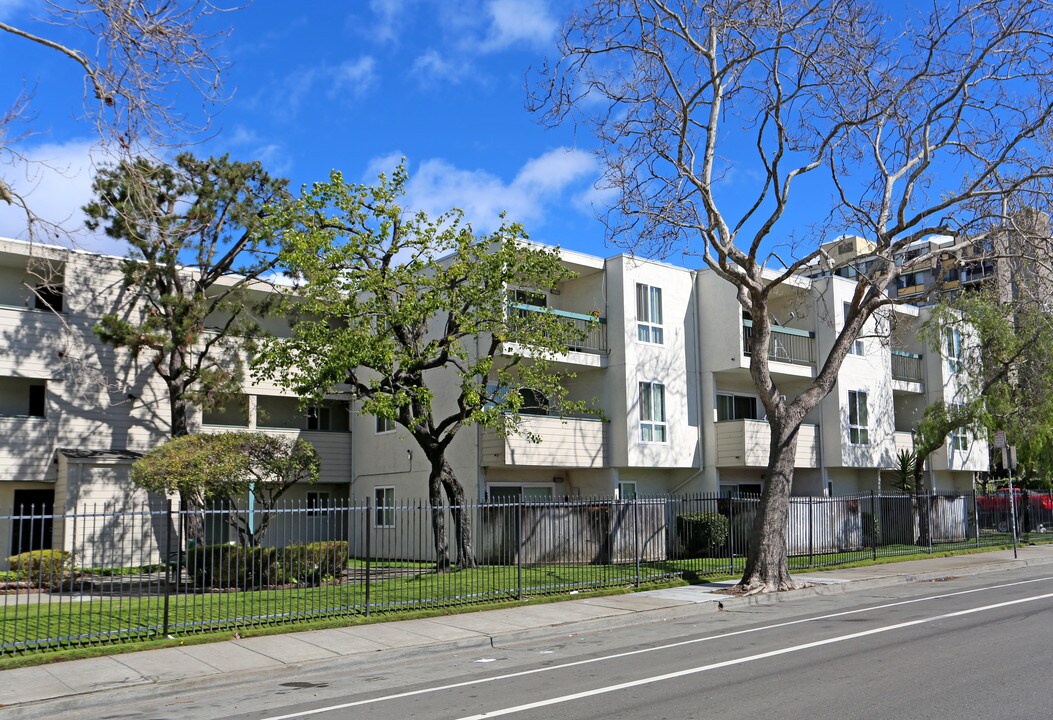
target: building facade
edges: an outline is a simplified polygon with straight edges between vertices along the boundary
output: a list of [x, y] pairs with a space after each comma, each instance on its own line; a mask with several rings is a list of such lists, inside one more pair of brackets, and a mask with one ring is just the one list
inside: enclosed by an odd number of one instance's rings
[[[521, 304], [521, 312], [547, 311], [588, 328], [588, 336], [557, 358], [557, 365], [575, 375], [567, 381], [571, 398], [590, 402], [599, 412], [585, 417], [561, 417], [541, 399], [525, 410], [523, 427], [542, 442], [532, 443], [524, 436], [502, 437], [484, 428], [464, 427], [448, 451], [448, 460], [471, 499], [621, 496], [698, 492], [759, 493], [764, 487], [770, 432], [749, 373], [750, 320], [744, 318], [733, 287], [710, 270], [695, 271], [625, 255], [603, 258], [563, 250], [560, 257], [577, 276]], [[166, 502], [132, 486], [128, 472], [135, 457], [168, 438], [167, 398], [149, 363], [101, 343], [91, 329], [104, 313], [127, 311], [118, 258], [0, 240], [0, 492], [0, 508], [47, 505], [58, 514], [91, 506], [120, 508]], [[897, 305], [892, 316], [874, 319], [845, 361], [834, 389], [806, 419], [799, 440], [793, 492], [804, 495], [845, 494], [888, 488], [898, 449], [911, 447], [910, 431], [928, 403], [957, 397], [954, 360], [929, 351], [916, 336], [926, 310]], [[291, 490], [287, 497], [318, 506], [340, 499], [370, 498], [379, 506], [427, 495], [428, 468], [421, 451], [402, 428], [357, 411], [353, 401], [337, 396], [307, 410], [276, 383], [244, 382], [243, 400], [220, 412], [194, 413], [194, 429], [203, 432], [249, 429], [310, 439], [322, 461], [320, 483]], [[770, 351], [771, 370], [782, 393], [792, 398], [814, 378], [844, 320], [843, 309], [855, 286], [844, 277], [799, 278], [786, 282], [772, 298], [774, 330]], [[955, 434], [933, 458], [931, 484], [939, 491], [970, 490], [974, 472], [987, 469], [987, 446], [981, 439]], [[454, 402], [439, 371], [433, 376], [437, 404]], [[280, 319], [267, 319], [268, 329], [278, 335], [289, 330]], [[54, 528], [53, 543], [61, 542], [62, 528]]]

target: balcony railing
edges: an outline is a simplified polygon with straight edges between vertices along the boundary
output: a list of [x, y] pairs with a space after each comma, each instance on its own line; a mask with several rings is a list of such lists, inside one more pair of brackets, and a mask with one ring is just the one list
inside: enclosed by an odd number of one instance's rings
[[[803, 365], [815, 365], [815, 348], [814, 333], [807, 331], [772, 325], [768, 351], [768, 360]], [[753, 322], [749, 319], [743, 319], [743, 352], [746, 357], [751, 355], [751, 343]]]
[[891, 352], [891, 373], [893, 379], [898, 380], [912, 382], [922, 382], [924, 377], [922, 355], [894, 349]]
[[607, 329], [606, 318], [584, 314], [520, 303], [511, 303], [510, 308], [512, 315], [511, 320], [514, 324], [516, 317], [525, 317], [525, 313], [547, 313], [574, 327], [583, 334], [580, 340], [569, 346], [567, 350], [598, 354], [607, 354]]

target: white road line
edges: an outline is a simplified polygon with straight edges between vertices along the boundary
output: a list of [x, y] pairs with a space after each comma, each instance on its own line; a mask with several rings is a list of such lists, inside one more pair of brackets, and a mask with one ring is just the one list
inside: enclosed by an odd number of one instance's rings
[[548, 672], [670, 649], [801, 624], [826, 620], [861, 613], [987, 591], [1053, 580], [1051, 576], [935, 595], [855, 609], [708, 636], [565, 663], [436, 686], [286, 714], [267, 717], [260, 720], [291, 720], [354, 707], [494, 682]]
[[1053, 592], [1042, 595], [1014, 600], [925, 618], [793, 646], [780, 649], [640, 679], [516, 706], [464, 717], [457, 720], [481, 720], [509, 715], [525, 711], [569, 702], [581, 699], [678, 678], [708, 671], [746, 663], [892, 631], [945, 619], [953, 618], [1053, 597]]

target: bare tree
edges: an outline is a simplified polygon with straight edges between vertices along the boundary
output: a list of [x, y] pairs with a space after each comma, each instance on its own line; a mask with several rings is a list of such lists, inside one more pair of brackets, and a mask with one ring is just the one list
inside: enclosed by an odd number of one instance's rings
[[[84, 77], [84, 121], [93, 125], [101, 143], [117, 154], [138, 154], [183, 140], [208, 128], [214, 107], [223, 100], [220, 78], [223, 65], [216, 52], [227, 33], [208, 30], [209, 18], [221, 10], [208, 0], [175, 0], [158, 4], [133, 0], [46, 0], [34, 16], [16, 25], [0, 21], [0, 37], [6, 37], [9, 56], [18, 52], [19, 44], [36, 44], [70, 60], [70, 69]], [[19, 144], [28, 137], [34, 89], [23, 92], [0, 117], [0, 163], [19, 166], [34, 159], [23, 154]], [[40, 218], [27, 200], [25, 190], [0, 177], [0, 201], [20, 207], [26, 214], [31, 240], [40, 227], [53, 232], [62, 218]]]
[[[930, 235], [953, 236], [952, 250], [1012, 218], [1010, 210], [1043, 204], [1048, 192], [1053, 80], [1047, 69], [1053, 52], [1053, 18], [1048, 0], [973, 0], [930, 5], [927, 11], [888, 13], [880, 3], [846, 0], [597, 0], [568, 20], [561, 33], [558, 58], [540, 70], [531, 104], [550, 123], [576, 122], [597, 135], [609, 186], [617, 191], [617, 201], [606, 219], [613, 240], [648, 254], [691, 253], [736, 288], [739, 301], [753, 319], [750, 371], [772, 425], [769, 465], [741, 588], [752, 593], [795, 587], [786, 563], [786, 524], [798, 433], [804, 417], [833, 389], [843, 359], [869, 319], [891, 301], [886, 291], [901, 272], [894, 256], [908, 244]], [[771, 375], [768, 352], [772, 331], [769, 301], [790, 278], [819, 261], [836, 271], [838, 263], [820, 252], [821, 241], [850, 233], [873, 241], [873, 251], [852, 261], [862, 270], [841, 330], [812, 382], [795, 397], [785, 398]], [[788, 259], [776, 272], [767, 269], [776, 250]], [[919, 262], [938, 262], [935, 250]]]

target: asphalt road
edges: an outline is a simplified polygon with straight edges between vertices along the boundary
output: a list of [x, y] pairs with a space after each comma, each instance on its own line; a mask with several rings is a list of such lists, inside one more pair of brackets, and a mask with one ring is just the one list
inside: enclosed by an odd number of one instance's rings
[[1005, 718], [1049, 717], [1053, 712], [1049, 675], [1053, 662], [1053, 574], [1038, 568], [815, 597], [715, 613], [687, 607], [668, 614], [662, 621], [609, 630], [538, 637], [485, 651], [391, 654], [373, 662], [337, 661], [285, 676], [268, 675], [82, 698], [73, 707], [43, 703], [20, 711], [16, 717], [115, 718], [241, 718], [257, 720], [317, 719], [435, 720], [502, 717], [532, 720], [557, 717], [566, 720], [641, 718], [777, 717], [826, 719]]

